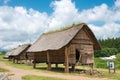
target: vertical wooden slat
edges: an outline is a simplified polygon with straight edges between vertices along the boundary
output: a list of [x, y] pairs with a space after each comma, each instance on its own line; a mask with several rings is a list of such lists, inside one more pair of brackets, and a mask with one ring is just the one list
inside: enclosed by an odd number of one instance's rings
[[65, 72], [68, 73], [69, 73], [69, 63], [68, 58], [69, 60], [68, 55], [68, 47], [65, 47]]
[[46, 69], [51, 70], [51, 66], [50, 57], [49, 51], [47, 51], [47, 56], [48, 68]]

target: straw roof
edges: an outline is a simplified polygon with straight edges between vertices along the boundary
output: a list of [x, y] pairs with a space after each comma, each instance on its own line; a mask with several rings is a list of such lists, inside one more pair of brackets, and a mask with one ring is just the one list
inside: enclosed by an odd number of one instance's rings
[[15, 49], [14, 47], [14, 49], [9, 51], [5, 54], [4, 58], [9, 58], [10, 55], [12, 55]]
[[16, 56], [20, 54], [29, 47], [30, 47], [30, 44], [25, 44], [23, 45], [19, 45], [12, 53], [12, 54], [9, 55], [11, 56]]
[[77, 34], [84, 26], [86, 28], [91, 37], [92, 41], [95, 41], [93, 42], [94, 44], [94, 49], [100, 49], [100, 46], [98, 42], [93, 33], [85, 23], [80, 23], [82, 24], [75, 25], [74, 27], [64, 30], [57, 32], [50, 33], [48, 34], [44, 34], [30, 47], [27, 52], [38, 52], [50, 50], [57, 50], [67, 45], [75, 36], [76, 34], [77, 36]]

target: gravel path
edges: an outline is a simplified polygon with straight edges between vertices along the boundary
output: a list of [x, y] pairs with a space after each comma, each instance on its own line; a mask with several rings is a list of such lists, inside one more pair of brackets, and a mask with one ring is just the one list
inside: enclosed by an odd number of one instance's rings
[[38, 72], [30, 70], [27, 70], [15, 68], [7, 65], [3, 62], [0, 62], [0, 67], [10, 70], [11, 71], [7, 74], [14, 74], [16, 75], [9, 77], [13, 80], [22, 80], [21, 77], [27, 75], [31, 75], [44, 76], [50, 77], [61, 78], [71, 80], [109, 80], [106, 78], [91, 78], [80, 76], [71, 75], [67, 74], [55, 73], [50, 73], [49, 71], [49, 73], [41, 71]]

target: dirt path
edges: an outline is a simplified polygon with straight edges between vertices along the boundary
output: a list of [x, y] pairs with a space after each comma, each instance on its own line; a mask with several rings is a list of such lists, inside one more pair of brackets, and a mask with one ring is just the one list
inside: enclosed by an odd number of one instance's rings
[[[99, 78], [90, 78], [81, 76], [77, 76], [66, 74], [54, 73], [40, 72], [42, 71], [38, 72], [30, 70], [28, 70], [20, 69], [9, 66], [2, 62], [0, 62], [0, 67], [10, 70], [9, 74], [10, 73], [15, 74], [13, 78], [12, 76], [12, 80], [17, 80], [21, 80], [21, 77], [27, 75], [32, 75], [45, 76], [50, 77], [61, 78], [71, 80], [109, 80], [106, 78], [101, 78], [103, 79]], [[15, 79], [15, 78], [16, 78], [17, 79]]]

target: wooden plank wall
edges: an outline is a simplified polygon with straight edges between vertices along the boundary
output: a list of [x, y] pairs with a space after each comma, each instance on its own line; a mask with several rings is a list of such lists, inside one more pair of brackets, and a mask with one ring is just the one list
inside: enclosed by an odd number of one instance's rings
[[59, 63], [57, 64], [61, 63], [64, 63], [65, 59], [65, 51], [64, 53], [65, 49], [63, 47], [62, 49], [53, 51], [49, 51], [50, 57], [50, 58], [51, 63]]
[[47, 54], [44, 50], [44, 52], [34, 53], [35, 57], [34, 59], [36, 62], [37, 63], [43, 62], [47, 62]]
[[69, 62], [72, 64], [75, 64], [73, 63], [77, 61], [75, 60], [76, 58], [75, 51], [76, 49], [80, 51], [81, 55], [81, 57], [80, 61], [83, 65], [84, 64], [94, 63], [94, 53], [93, 44], [92, 40], [91, 40], [89, 35], [91, 34], [87, 34], [86, 30], [85, 29], [84, 27], [75, 37], [71, 42], [70, 51], [70, 56], [69, 60], [70, 58]]

